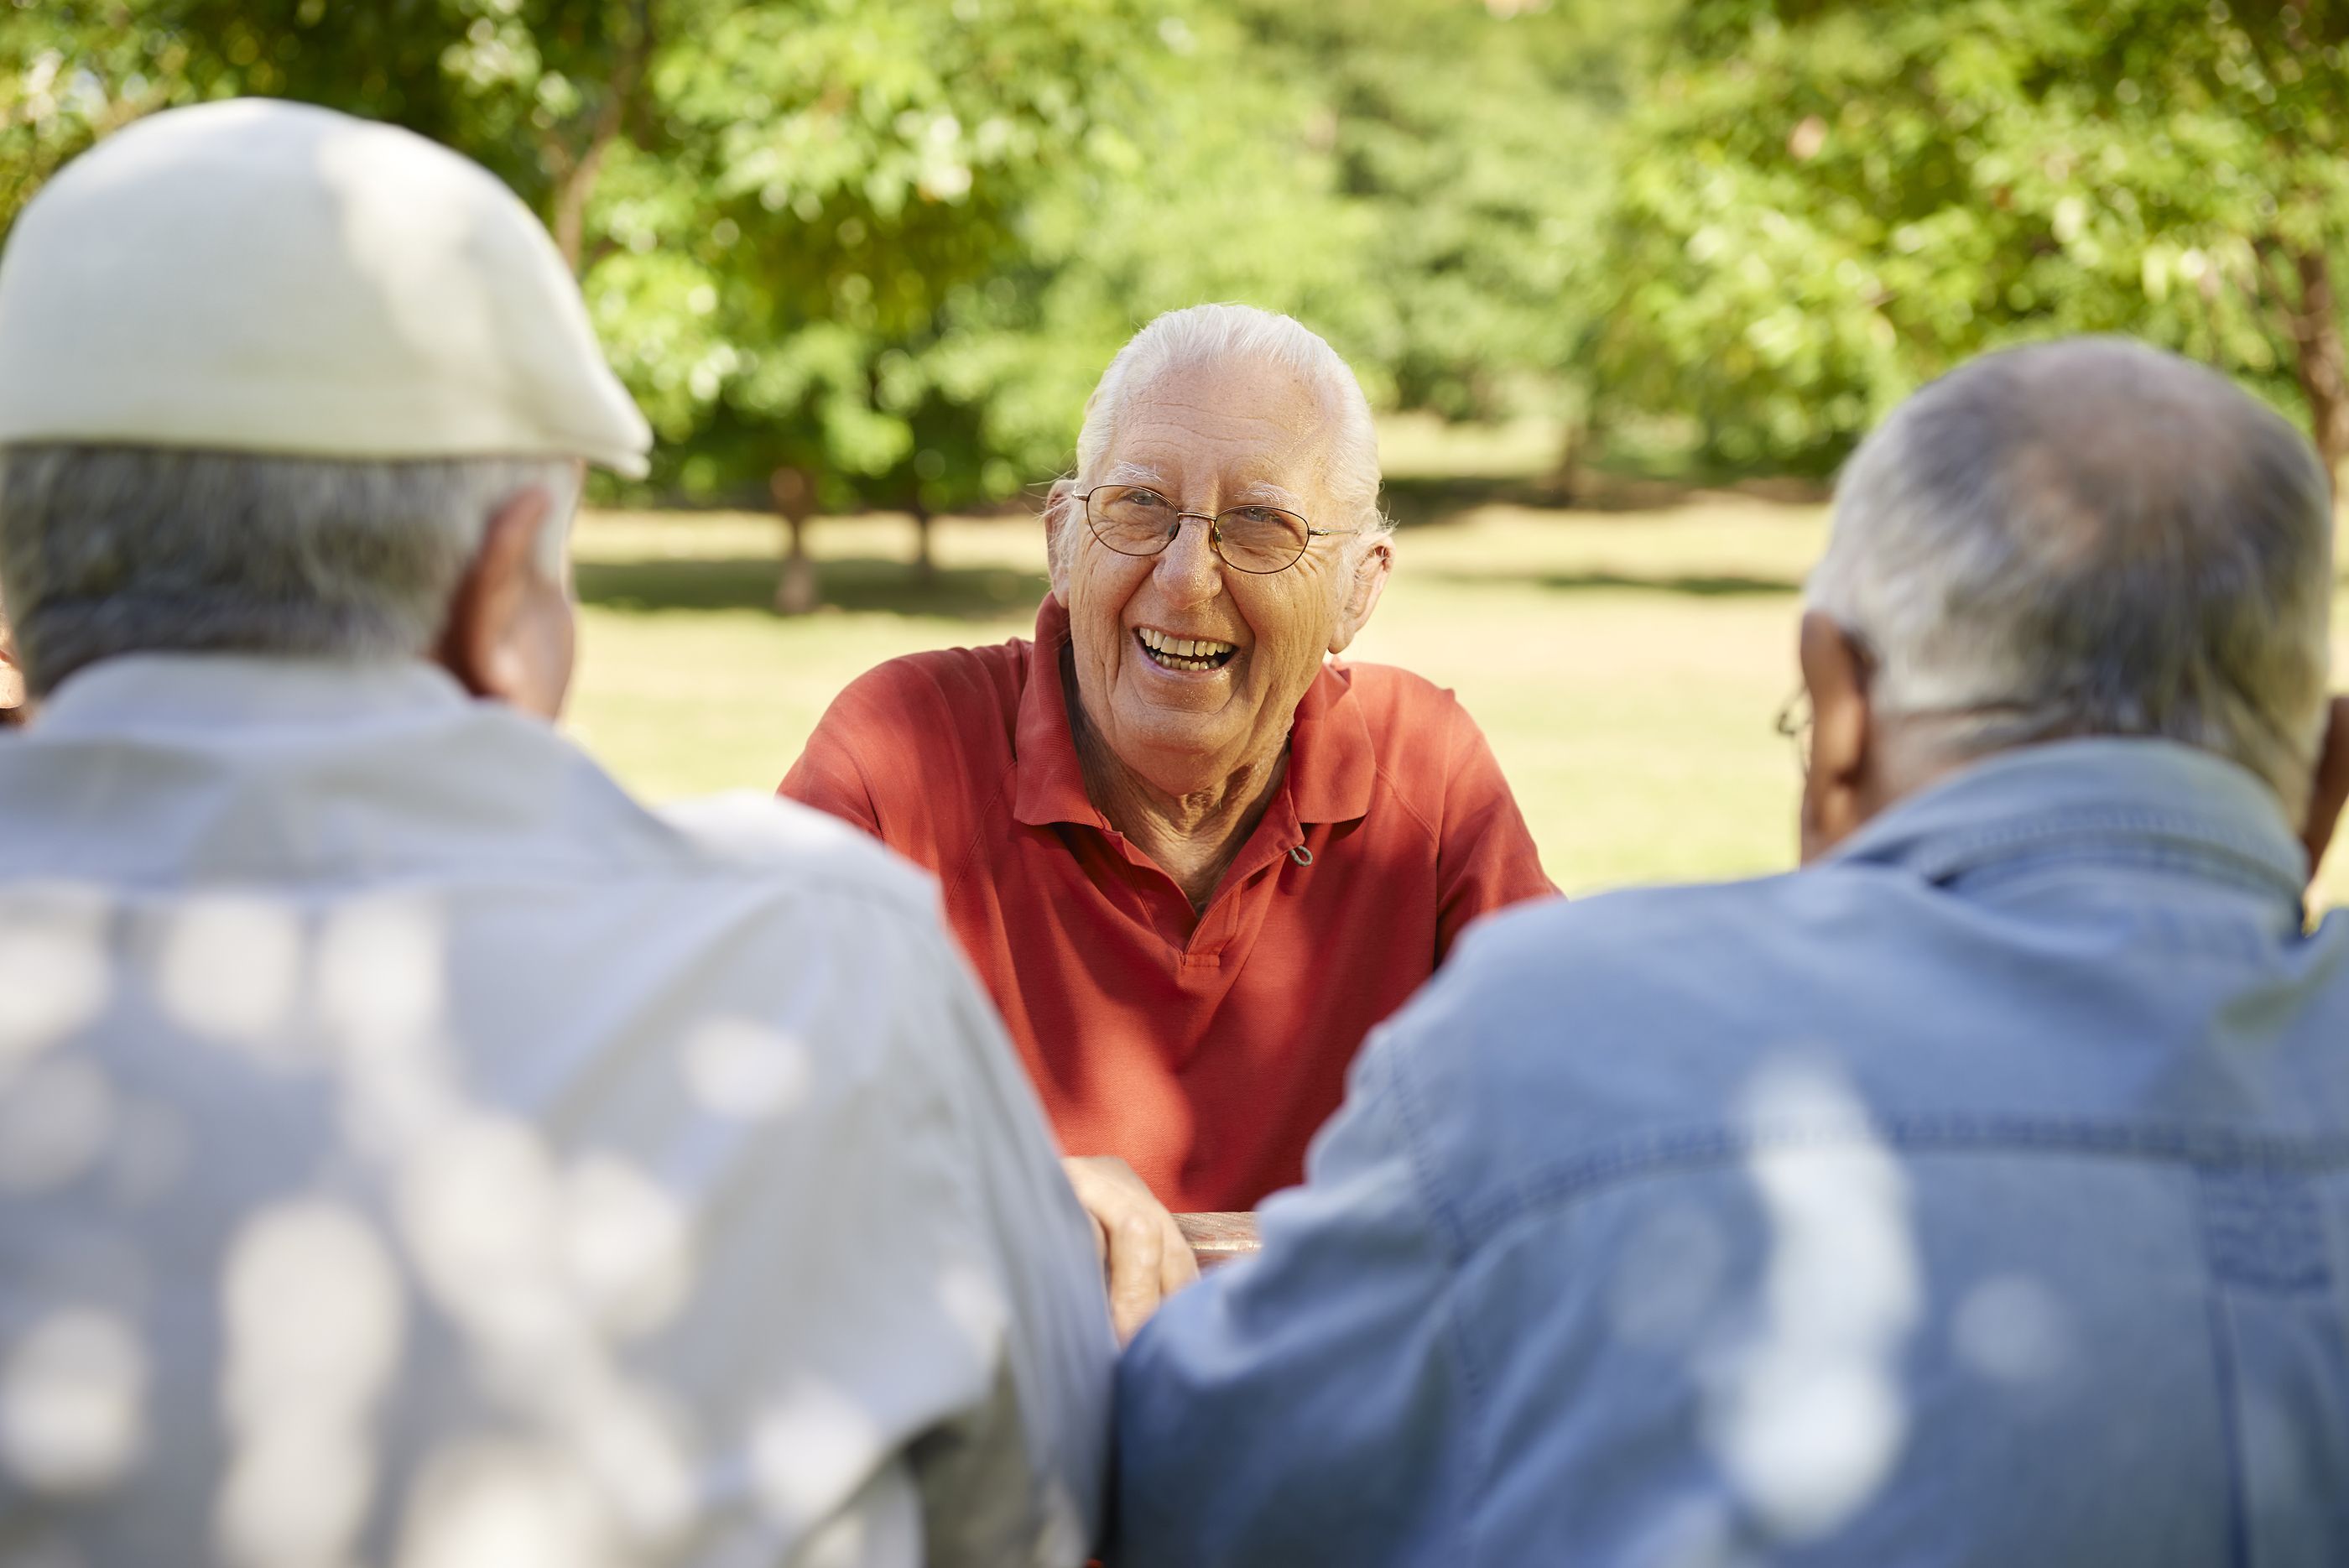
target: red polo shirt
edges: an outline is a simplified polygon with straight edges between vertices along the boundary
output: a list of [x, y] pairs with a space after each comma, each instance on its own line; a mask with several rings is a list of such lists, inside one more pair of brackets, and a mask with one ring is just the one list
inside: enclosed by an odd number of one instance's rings
[[919, 654], [888, 661], [856, 680], [832, 704], [781, 791], [855, 824], [939, 877], [947, 918], [1005, 1019], [1066, 1152], [1123, 1156], [1173, 1210], [1239, 1210], [1300, 1179], [1307, 1142], [1341, 1100], [1347, 1067], [1365, 1033], [1425, 981], [1467, 922], [1500, 906], [1555, 892], [1485, 738], [1451, 693], [1397, 668], [1328, 662], [1298, 707], [1284, 783], [1201, 915], [1165, 873], [1111, 826], [1086, 796], [1065, 707], [1062, 654], [1071, 638], [1065, 611], [1048, 596], [1030, 641]]

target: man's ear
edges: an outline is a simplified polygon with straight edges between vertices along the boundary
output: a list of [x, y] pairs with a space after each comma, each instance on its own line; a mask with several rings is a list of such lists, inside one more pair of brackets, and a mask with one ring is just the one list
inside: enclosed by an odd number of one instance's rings
[[1801, 860], [1806, 865], [1841, 841], [1875, 813], [1877, 794], [1871, 751], [1874, 735], [1868, 691], [1868, 664], [1865, 656], [1844, 628], [1815, 610], [1803, 615], [1799, 638], [1799, 659], [1813, 716], [1801, 810]]
[[536, 563], [540, 535], [548, 523], [549, 495], [535, 485], [515, 494], [489, 520], [481, 546], [460, 582], [436, 657], [474, 696], [496, 700], [550, 719], [558, 714], [570, 673], [572, 626], [569, 598], [561, 583], [550, 583]]
[[4, 618], [0, 618], [0, 725], [13, 722], [22, 718], [26, 698], [25, 686], [16, 662], [12, 636]]
[[1328, 650], [1332, 655], [1343, 653], [1371, 616], [1381, 596], [1393, 562], [1391, 542], [1381, 537], [1363, 550], [1343, 591], [1345, 596]]
[[1080, 504], [1074, 498], [1074, 483], [1071, 478], [1063, 478], [1053, 482], [1042, 511], [1042, 522], [1046, 535], [1049, 570], [1051, 592], [1064, 608], [1068, 603], [1071, 564], [1064, 545], [1065, 525], [1071, 517], [1071, 508]]
[[2335, 697], [2329, 702], [2324, 732], [2320, 742], [2308, 810], [2301, 834], [2307, 855], [2309, 878], [2313, 880], [2349, 796], [2349, 697]]

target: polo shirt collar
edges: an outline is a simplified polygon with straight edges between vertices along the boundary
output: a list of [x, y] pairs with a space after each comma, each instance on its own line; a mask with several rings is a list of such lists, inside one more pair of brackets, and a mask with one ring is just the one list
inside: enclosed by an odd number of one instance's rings
[[[1057, 598], [1048, 594], [1040, 608], [1017, 720], [1012, 806], [1014, 818], [1028, 826], [1069, 823], [1104, 829], [1110, 826], [1087, 795], [1070, 727], [1061, 651], [1071, 639], [1068, 615]], [[1299, 702], [1291, 725], [1288, 774], [1283, 786], [1299, 824], [1340, 822], [1361, 818], [1369, 811], [1375, 779], [1376, 753], [1360, 705], [1350, 691], [1350, 675], [1342, 666], [1326, 663]]]
[[1345, 822], [1363, 817], [1371, 806], [1377, 761], [1361, 705], [1350, 691], [1351, 674], [1343, 665], [1325, 662], [1299, 705], [1292, 723], [1288, 785], [1300, 824]]
[[1014, 818], [1024, 825], [1040, 826], [1066, 822], [1108, 830], [1109, 824], [1087, 796], [1069, 723], [1061, 651], [1071, 639], [1067, 610], [1048, 592], [1039, 610], [1017, 722], [1012, 796]]

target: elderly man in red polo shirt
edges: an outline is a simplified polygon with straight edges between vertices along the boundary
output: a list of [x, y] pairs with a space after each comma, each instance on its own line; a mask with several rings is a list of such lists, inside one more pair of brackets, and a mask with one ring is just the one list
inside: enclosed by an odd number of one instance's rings
[[1193, 1268], [1166, 1210], [1241, 1210], [1300, 1178], [1307, 1142], [1340, 1101], [1348, 1065], [1366, 1032], [1413, 992], [1479, 914], [1554, 891], [1485, 737], [1449, 692], [1400, 669], [1336, 662], [1376, 606], [1392, 563], [1370, 410], [1354, 376], [1326, 342], [1290, 318], [1236, 306], [1203, 306], [1158, 317], [1120, 351], [1088, 403], [1074, 478], [1055, 485], [1046, 508], [1051, 584], [1031, 640], [915, 655], [887, 662], [852, 683], [826, 713], [781, 792], [853, 822], [937, 875], [950, 922], [1021, 1051], [1102, 1239], [1119, 1327], [1128, 1334]]

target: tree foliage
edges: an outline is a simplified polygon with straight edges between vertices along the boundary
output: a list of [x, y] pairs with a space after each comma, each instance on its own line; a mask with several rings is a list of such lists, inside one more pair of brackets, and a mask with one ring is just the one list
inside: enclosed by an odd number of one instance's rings
[[1908, 390], [1981, 348], [2072, 330], [2132, 331], [2221, 366], [2311, 421], [2335, 461], [2349, 453], [2349, 371], [2337, 325], [2333, 260], [2349, 232], [2349, 0], [1954, 0], [1927, 7], [1837, 0], [1701, 0], [1646, 8], [1577, 0], [0, 0], [0, 225], [67, 156], [143, 112], [233, 93], [285, 94], [407, 124], [485, 162], [541, 212], [576, 267], [606, 350], [661, 433], [656, 488], [697, 498], [770, 499], [790, 517], [874, 504], [927, 514], [1004, 501], [1065, 467], [1083, 399], [1110, 354], [1152, 315], [1202, 299], [1241, 299], [1300, 316], [1346, 352], [1378, 403], [1475, 420], [1533, 413], [1681, 425], [1718, 468], [1826, 468]]
[[2349, 7], [2201, 0], [1968, 0], [1893, 8], [1843, 0], [1704, 0], [1630, 126], [1610, 248], [1619, 286], [1597, 370], [1618, 406], [1693, 417], [1711, 452], [1727, 467], [1826, 466], [1908, 391], [1982, 348], [2070, 331], [2128, 331], [2219, 365], [2310, 418], [2334, 462], [2349, 455], [2349, 421], [2329, 265], [2349, 227], [2349, 76], [2343, 67]]
[[1303, 7], [1272, 0], [1241, 0], [1234, 8], [1247, 28], [1269, 95], [1298, 92], [1309, 106], [1308, 137], [1329, 154], [1338, 197], [1357, 217], [1351, 260], [1363, 285], [1348, 328], [1393, 404], [1466, 420], [1555, 408], [1595, 317], [1598, 254], [1590, 244], [1614, 191], [1612, 130], [1643, 25], [1633, 9], [1589, 3], [1540, 5], [1340, 0]]
[[936, 506], [1009, 493], [1022, 475], [988, 445], [982, 418], [991, 367], [948, 341], [956, 294], [1015, 265], [1028, 208], [1044, 184], [1125, 154], [1117, 128], [1149, 93], [1136, 37], [1154, 42], [1154, 10], [1135, 0], [818, 0], [750, 6], [713, 0], [400, 0], [368, 7], [293, 0], [118, 0], [47, 6], [0, 46], [4, 217], [64, 158], [138, 113], [238, 92], [292, 96], [405, 124], [482, 161], [541, 211], [575, 265], [608, 353], [663, 437], [657, 482], [700, 493], [764, 493], [778, 468], [804, 475], [817, 505], [926, 500]]
[[361, 7], [303, 0], [67, 0], [36, 6], [1, 47], [0, 221], [65, 157], [140, 112], [231, 93], [284, 94], [403, 123], [483, 161], [542, 212], [578, 269], [608, 352], [663, 436], [657, 483], [696, 494], [763, 493], [780, 471], [813, 508], [886, 504], [932, 510], [1003, 498], [1063, 463], [1084, 393], [1110, 353], [1150, 315], [1204, 298], [1240, 298], [1299, 314], [1342, 345], [1380, 399], [1473, 418], [1555, 404], [1588, 323], [1588, 239], [1608, 192], [1609, 7], [1493, 6], [1470, 0], [1341, 0], [1306, 9], [1257, 0], [398, 0]]

